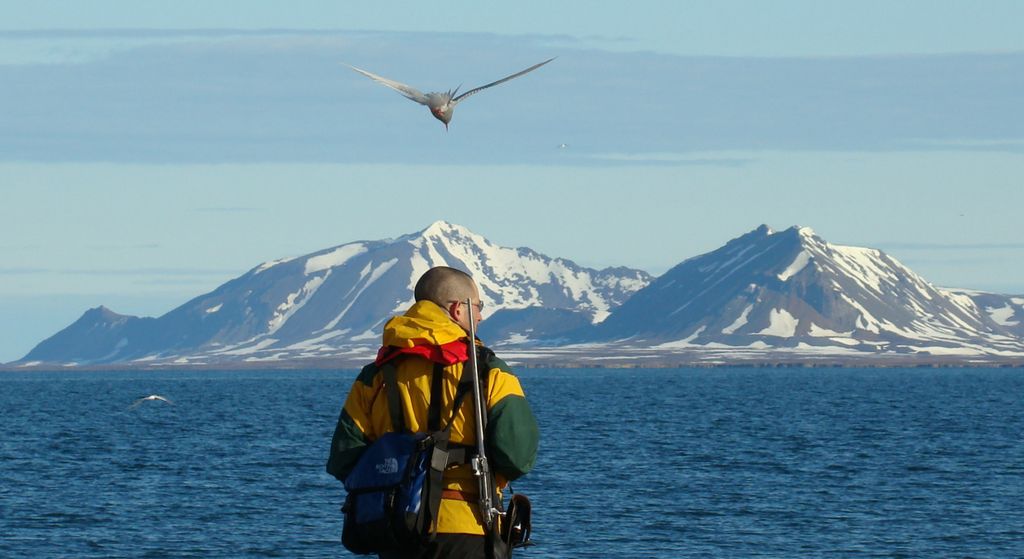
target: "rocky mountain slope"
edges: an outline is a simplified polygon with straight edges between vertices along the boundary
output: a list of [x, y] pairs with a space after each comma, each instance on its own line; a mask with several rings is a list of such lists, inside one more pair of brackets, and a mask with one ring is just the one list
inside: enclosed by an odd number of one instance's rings
[[[332, 357], [368, 358], [375, 353], [384, 320], [413, 304], [412, 289], [420, 275], [434, 265], [448, 265], [467, 270], [478, 280], [487, 312], [494, 320], [484, 322], [480, 334], [491, 339], [502, 338], [557, 337], [563, 331], [599, 321], [652, 280], [646, 272], [622, 268], [594, 270], [524, 248], [503, 248], [462, 227], [439, 220], [423, 230], [396, 239], [353, 242], [295, 258], [267, 262], [156, 319], [124, 316], [102, 307], [87, 311], [78, 321], [36, 346], [20, 363], [86, 364], [123, 363], [166, 363], [189, 364], [302, 360]], [[501, 329], [502, 323], [516, 326], [515, 335]], [[562, 320], [550, 320], [553, 312]]]
[[808, 354], [843, 355], [873, 353], [948, 355], [1020, 355], [1022, 344], [1020, 328], [1024, 299], [983, 293], [946, 290], [934, 286], [884, 252], [873, 249], [829, 244], [808, 228], [794, 227], [778, 233], [763, 225], [712, 252], [682, 262], [637, 293], [606, 320], [579, 334], [577, 342], [614, 342], [619, 345], [670, 350], [698, 349], [729, 350], [795, 350]]

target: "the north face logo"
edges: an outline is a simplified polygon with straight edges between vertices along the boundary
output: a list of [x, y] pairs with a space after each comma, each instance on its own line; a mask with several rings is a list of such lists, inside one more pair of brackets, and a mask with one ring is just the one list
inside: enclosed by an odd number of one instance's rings
[[383, 462], [375, 464], [375, 468], [377, 473], [382, 475], [393, 474], [398, 472], [398, 462], [396, 458], [386, 458]]

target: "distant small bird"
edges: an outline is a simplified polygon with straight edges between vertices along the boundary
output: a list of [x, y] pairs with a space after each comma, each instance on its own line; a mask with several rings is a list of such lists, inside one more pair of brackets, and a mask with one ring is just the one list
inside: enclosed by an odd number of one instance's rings
[[446, 92], [431, 92], [425, 94], [412, 87], [346, 64], [349, 68], [401, 93], [405, 97], [428, 107], [434, 117], [443, 122], [447, 131], [455, 106], [464, 99], [483, 90], [523, 75], [551, 62], [555, 58], [551, 58], [521, 71], [482, 86], [470, 90], [456, 96], [460, 86]]
[[133, 403], [130, 409], [133, 409], [138, 406], [147, 401], [159, 400], [167, 403], [168, 404], [174, 405], [174, 403], [168, 399], [164, 397], [159, 395], [154, 394], [144, 397], [140, 398]]

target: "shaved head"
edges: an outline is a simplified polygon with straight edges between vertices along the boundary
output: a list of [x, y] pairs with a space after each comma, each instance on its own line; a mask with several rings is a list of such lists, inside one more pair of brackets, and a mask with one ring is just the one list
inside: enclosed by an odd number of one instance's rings
[[463, 271], [450, 267], [440, 266], [429, 269], [418, 281], [414, 290], [415, 301], [429, 300], [444, 308], [454, 301], [464, 301], [468, 299], [476, 299], [478, 295], [475, 283], [470, 275]]

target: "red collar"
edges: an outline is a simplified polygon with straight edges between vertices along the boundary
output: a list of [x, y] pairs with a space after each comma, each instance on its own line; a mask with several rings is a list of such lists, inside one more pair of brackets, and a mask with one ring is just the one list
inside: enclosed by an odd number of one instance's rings
[[416, 345], [412, 347], [404, 347], [384, 346], [379, 349], [375, 362], [379, 366], [401, 355], [418, 355], [436, 363], [444, 365], [450, 365], [468, 360], [468, 351], [465, 339], [461, 339], [442, 345]]

